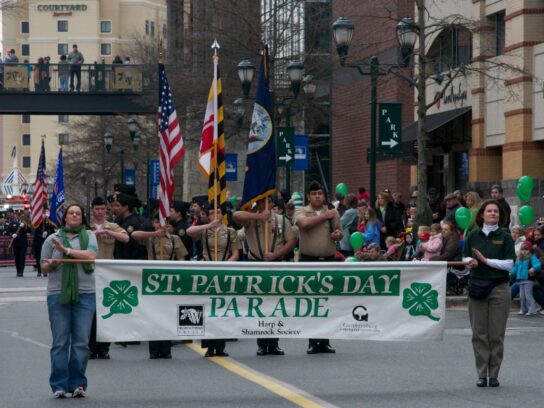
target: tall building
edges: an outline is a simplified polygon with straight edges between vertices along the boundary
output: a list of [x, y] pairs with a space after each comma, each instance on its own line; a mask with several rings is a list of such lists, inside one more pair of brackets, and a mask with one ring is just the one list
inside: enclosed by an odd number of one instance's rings
[[[35, 63], [39, 57], [50, 56], [52, 65], [57, 63], [62, 54], [68, 54], [72, 49], [73, 44], [77, 44], [85, 59], [85, 64], [102, 63], [111, 64], [115, 56], [129, 57], [133, 63], [141, 62], [142, 56], [134, 47], [135, 39], [142, 41], [164, 37], [166, 30], [166, 0], [156, 0], [135, 1], [127, 0], [80, 0], [76, 1], [56, 0], [27, 0], [23, 9], [11, 14], [2, 16], [2, 51], [4, 55], [10, 49], [14, 49], [20, 62]], [[0, 120], [0, 143], [2, 147], [0, 155], [0, 174], [4, 179], [12, 170], [11, 148], [16, 147], [18, 168], [29, 183], [33, 183], [35, 178], [42, 138], [44, 136], [48, 169], [52, 169], [57, 158], [57, 145], [69, 143], [70, 137], [63, 125], [72, 121], [68, 115], [61, 114], [53, 116], [23, 115], [4, 115]]]

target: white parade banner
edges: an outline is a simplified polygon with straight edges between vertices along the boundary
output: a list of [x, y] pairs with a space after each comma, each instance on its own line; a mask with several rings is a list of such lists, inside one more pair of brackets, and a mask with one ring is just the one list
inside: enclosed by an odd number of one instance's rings
[[445, 316], [446, 262], [314, 263], [200, 262], [97, 260], [95, 264], [97, 311], [97, 340], [106, 342], [121, 341], [170, 340], [208, 338], [314, 338], [409, 341], [422, 340], [442, 340]]

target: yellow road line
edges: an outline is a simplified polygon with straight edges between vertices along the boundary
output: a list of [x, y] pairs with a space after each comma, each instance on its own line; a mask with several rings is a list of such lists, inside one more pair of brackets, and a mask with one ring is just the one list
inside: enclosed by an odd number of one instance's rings
[[[245, 365], [230, 358], [218, 357], [211, 357], [207, 359], [216, 364], [247, 380], [257, 384], [263, 387], [285, 399], [299, 406], [306, 408], [329, 407], [329, 408], [334, 406], [290, 385], [284, 383], [257, 371]], [[194, 343], [184, 344], [197, 353], [203, 355], [205, 354], [204, 350], [197, 344]]]

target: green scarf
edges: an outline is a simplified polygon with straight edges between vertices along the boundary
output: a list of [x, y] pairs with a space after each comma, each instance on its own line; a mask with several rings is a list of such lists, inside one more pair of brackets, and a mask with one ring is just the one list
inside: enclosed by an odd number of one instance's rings
[[[71, 263], [62, 263], [61, 291], [60, 304], [73, 304], [78, 302], [79, 298], [79, 281], [78, 277], [77, 264]], [[76, 228], [69, 228], [64, 226], [60, 229], [59, 233], [62, 240], [62, 245], [67, 248], [72, 248], [66, 234], [69, 233], [78, 233], [80, 249], [85, 251], [88, 247], [89, 241], [89, 236], [84, 225]], [[92, 273], [94, 268], [93, 264], [81, 264], [81, 265], [86, 273]], [[74, 259], [70, 256], [64, 254], [62, 259]]]

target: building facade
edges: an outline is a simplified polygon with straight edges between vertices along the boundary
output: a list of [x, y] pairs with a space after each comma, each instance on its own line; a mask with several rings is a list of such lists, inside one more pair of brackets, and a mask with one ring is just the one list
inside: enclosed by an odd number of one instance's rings
[[[27, 61], [31, 64], [35, 63], [39, 58], [49, 56], [52, 64], [56, 64], [62, 54], [67, 55], [72, 49], [73, 44], [77, 44], [85, 59], [85, 64], [102, 63], [111, 64], [115, 56], [120, 56], [123, 60], [128, 56], [133, 64], [141, 62], [141, 56], [135, 51], [134, 44], [135, 39], [142, 41], [164, 37], [166, 26], [166, 0], [83, 0], [77, 1], [49, 0], [30, 0], [25, 2], [25, 7], [12, 14], [2, 16], [2, 51], [4, 55], [10, 49], [14, 49], [20, 63]], [[16, 147], [18, 168], [29, 183], [33, 183], [36, 175], [42, 138], [45, 142], [47, 165], [50, 175], [55, 165], [58, 145], [70, 143], [70, 135], [65, 130], [71, 119], [68, 115], [59, 114], [54, 116], [20, 115], [4, 115], [0, 122], [0, 141], [2, 148], [0, 155], [0, 170], [2, 178], [6, 178], [13, 168], [12, 148]]]

